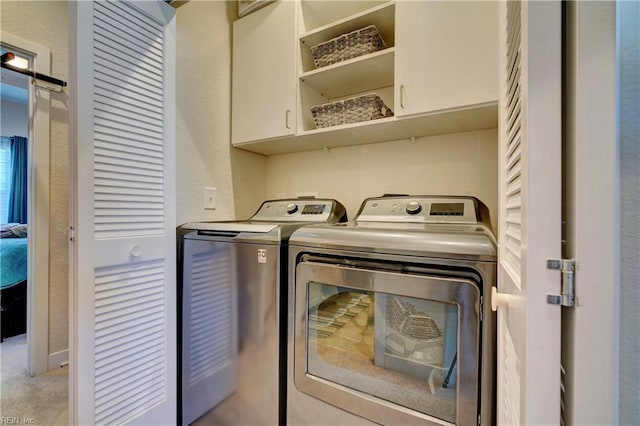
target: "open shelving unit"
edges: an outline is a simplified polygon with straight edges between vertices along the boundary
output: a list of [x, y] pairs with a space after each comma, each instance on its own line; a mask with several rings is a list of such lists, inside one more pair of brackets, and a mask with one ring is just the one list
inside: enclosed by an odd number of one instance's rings
[[[298, 135], [317, 140], [321, 139], [320, 134], [336, 138], [335, 130], [343, 129], [339, 134], [348, 134], [362, 127], [362, 123], [352, 123], [326, 128], [316, 128], [310, 109], [316, 105], [325, 104], [368, 93], [375, 93], [382, 98], [386, 106], [393, 110], [394, 101], [393, 96], [395, 57], [395, 2], [331, 2], [301, 1], [301, 11], [305, 30], [308, 22], [312, 22], [310, 29], [299, 36], [300, 59], [299, 64], [299, 110]], [[316, 69], [311, 52], [311, 47], [339, 36], [368, 26], [374, 24], [385, 44], [385, 49]], [[368, 125], [387, 128], [395, 120], [385, 117], [383, 123], [376, 123], [381, 120], [364, 122]], [[335, 20], [327, 22], [327, 16]], [[360, 6], [361, 10], [355, 10], [355, 6]], [[326, 19], [318, 19], [319, 15]]]

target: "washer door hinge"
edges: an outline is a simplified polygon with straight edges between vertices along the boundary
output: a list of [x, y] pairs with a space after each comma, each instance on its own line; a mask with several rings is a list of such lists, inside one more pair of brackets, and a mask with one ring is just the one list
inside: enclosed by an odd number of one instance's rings
[[547, 303], [557, 305], [572, 307], [576, 307], [575, 296], [575, 259], [547, 259], [547, 269], [560, 270], [561, 272], [561, 295], [547, 295]]

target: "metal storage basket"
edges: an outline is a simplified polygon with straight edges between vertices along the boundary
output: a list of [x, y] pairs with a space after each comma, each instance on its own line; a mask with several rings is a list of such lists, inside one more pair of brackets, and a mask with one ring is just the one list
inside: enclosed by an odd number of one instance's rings
[[315, 66], [319, 68], [380, 50], [384, 49], [386, 46], [375, 25], [371, 25], [366, 27], [347, 33], [318, 44], [310, 48], [314, 61]]
[[393, 116], [391, 109], [386, 106], [381, 98], [375, 94], [367, 94], [361, 96], [311, 107], [311, 112], [317, 128], [329, 127], [344, 124], [373, 120]]

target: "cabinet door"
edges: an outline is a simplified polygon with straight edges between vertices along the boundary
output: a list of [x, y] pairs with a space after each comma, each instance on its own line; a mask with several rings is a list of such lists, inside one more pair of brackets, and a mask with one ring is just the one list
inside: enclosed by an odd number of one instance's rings
[[279, 1], [255, 12], [235, 22], [233, 26], [232, 136], [232, 144], [285, 136], [294, 134], [296, 118], [296, 93], [295, 89], [296, 75], [295, 62], [296, 58], [295, 9], [296, 3], [291, 1]]
[[497, 57], [498, 43], [497, 2], [443, 2], [399, 0], [396, 4], [396, 27], [395, 110], [397, 116], [416, 114], [488, 102], [495, 102], [498, 96]]

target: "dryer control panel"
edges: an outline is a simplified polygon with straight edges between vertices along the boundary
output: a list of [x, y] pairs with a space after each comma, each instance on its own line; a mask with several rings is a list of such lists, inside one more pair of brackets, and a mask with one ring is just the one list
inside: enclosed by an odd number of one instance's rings
[[392, 196], [386, 197], [370, 198], [364, 201], [356, 218], [356, 222], [389, 222], [412, 223], [437, 223], [460, 224], [478, 224], [480, 216], [478, 210], [479, 200], [472, 197], [419, 196]]
[[263, 202], [259, 209], [250, 220], [255, 221], [286, 222], [309, 222], [332, 223], [340, 222], [346, 220], [346, 211], [343, 205], [335, 200], [329, 199], [301, 198], [291, 199], [270, 200]]

